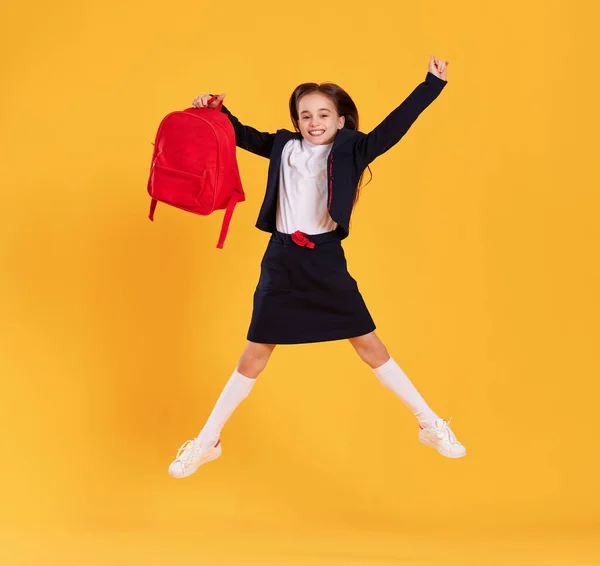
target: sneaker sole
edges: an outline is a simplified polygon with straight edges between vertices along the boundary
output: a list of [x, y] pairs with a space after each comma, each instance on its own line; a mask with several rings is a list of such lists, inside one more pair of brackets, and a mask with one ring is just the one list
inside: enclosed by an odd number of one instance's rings
[[466, 456], [466, 451], [462, 454], [452, 454], [442, 450], [435, 443], [431, 442], [426, 439], [419, 437], [419, 441], [423, 444], [432, 448], [436, 450], [442, 455], [448, 458], [452, 459], [456, 459], [461, 458]]

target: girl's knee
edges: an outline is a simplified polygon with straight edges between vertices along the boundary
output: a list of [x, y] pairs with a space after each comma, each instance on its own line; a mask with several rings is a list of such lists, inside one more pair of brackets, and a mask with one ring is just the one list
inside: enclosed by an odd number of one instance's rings
[[350, 341], [360, 358], [372, 368], [374, 369], [381, 366], [387, 362], [390, 358], [389, 354], [385, 346], [377, 336], [373, 333], [372, 333], [363, 337], [352, 339]]
[[276, 345], [248, 342], [247, 346], [244, 353], [247, 356], [258, 361], [261, 360], [268, 360], [274, 349]]
[[242, 375], [251, 378], [256, 378], [264, 369], [276, 345], [261, 344], [249, 342], [246, 347], [239, 361], [238, 370]]

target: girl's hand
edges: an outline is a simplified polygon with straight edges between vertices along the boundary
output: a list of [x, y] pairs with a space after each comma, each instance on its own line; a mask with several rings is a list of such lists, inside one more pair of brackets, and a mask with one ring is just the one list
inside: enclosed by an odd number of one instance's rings
[[192, 106], [196, 108], [205, 108], [203, 107], [216, 108], [222, 101], [226, 96], [224, 93], [217, 96], [215, 100], [208, 105], [208, 101], [212, 98], [210, 94], [204, 94], [199, 96], [192, 101]]
[[447, 68], [449, 64], [449, 61], [441, 61], [435, 57], [433, 55], [430, 59], [428, 71], [439, 78], [445, 81], [447, 80]]

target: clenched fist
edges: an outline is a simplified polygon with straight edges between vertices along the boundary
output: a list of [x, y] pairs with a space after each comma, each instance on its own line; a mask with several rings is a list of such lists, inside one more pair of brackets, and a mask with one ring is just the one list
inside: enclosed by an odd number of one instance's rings
[[430, 59], [428, 71], [439, 78], [445, 81], [447, 80], [447, 68], [449, 64], [449, 61], [442, 61], [433, 56]]

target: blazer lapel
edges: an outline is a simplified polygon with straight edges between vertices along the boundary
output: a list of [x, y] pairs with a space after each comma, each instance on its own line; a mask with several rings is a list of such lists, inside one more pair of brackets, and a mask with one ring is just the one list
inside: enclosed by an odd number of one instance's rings
[[337, 134], [334, 141], [332, 148], [332, 153], [338, 147], [350, 139], [356, 132], [348, 128], [342, 128]]

